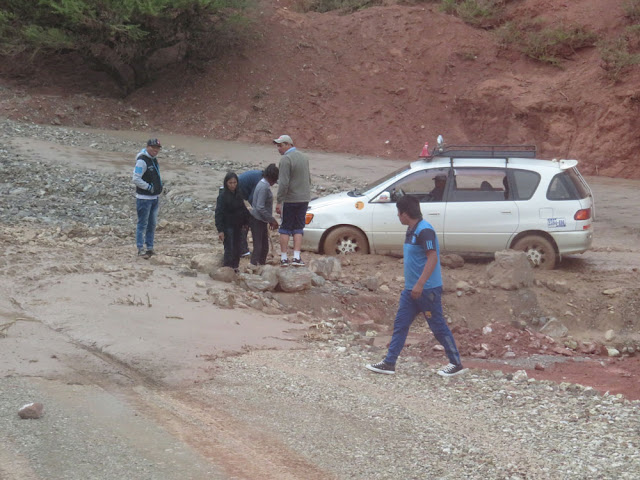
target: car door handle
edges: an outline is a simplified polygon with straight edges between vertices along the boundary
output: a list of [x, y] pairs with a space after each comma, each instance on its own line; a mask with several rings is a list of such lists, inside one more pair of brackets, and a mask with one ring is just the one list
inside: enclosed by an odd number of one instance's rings
[[432, 212], [427, 214], [430, 216], [438, 216], [441, 214], [438, 212]]
[[511, 211], [501, 211], [502, 214], [510, 214], [513, 212]]

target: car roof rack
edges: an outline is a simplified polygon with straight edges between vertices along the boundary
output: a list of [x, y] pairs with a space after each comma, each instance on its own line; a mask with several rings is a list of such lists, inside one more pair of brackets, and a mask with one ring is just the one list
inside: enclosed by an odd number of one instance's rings
[[435, 149], [430, 156], [433, 157], [468, 158], [536, 158], [536, 145], [447, 145]]

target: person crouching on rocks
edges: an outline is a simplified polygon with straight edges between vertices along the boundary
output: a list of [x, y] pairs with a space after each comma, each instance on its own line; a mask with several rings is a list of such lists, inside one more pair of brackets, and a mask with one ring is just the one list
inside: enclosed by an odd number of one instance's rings
[[279, 175], [279, 169], [273, 164], [269, 164], [264, 171], [262, 178], [255, 188], [251, 202], [252, 208], [250, 221], [250, 225], [253, 239], [253, 252], [251, 256], [251, 265], [265, 265], [269, 251], [269, 235], [268, 228], [277, 229], [279, 225], [273, 214], [273, 196], [270, 187], [277, 183]]
[[223, 265], [238, 271], [240, 257], [242, 254], [241, 248], [242, 230], [247, 228], [250, 214], [244, 203], [244, 200], [238, 186], [238, 176], [233, 172], [228, 172], [224, 179], [223, 187], [220, 192], [217, 201], [215, 212], [215, 223], [218, 233], [219, 239], [223, 241], [224, 249], [224, 260]]

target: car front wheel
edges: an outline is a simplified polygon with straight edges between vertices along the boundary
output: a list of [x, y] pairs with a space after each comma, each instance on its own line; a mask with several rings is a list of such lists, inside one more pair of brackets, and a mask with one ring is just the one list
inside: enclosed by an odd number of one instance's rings
[[338, 227], [327, 235], [323, 245], [324, 253], [328, 255], [343, 254], [369, 254], [369, 249], [368, 242], [364, 234], [360, 231], [352, 227]]
[[555, 268], [557, 260], [557, 256], [553, 245], [544, 237], [537, 235], [528, 235], [520, 239], [513, 245], [513, 249], [523, 251], [525, 252], [529, 260], [534, 267], [546, 270], [551, 270]]

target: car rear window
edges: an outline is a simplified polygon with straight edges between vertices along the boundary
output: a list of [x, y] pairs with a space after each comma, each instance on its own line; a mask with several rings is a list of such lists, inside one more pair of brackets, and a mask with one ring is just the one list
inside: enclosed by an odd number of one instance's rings
[[589, 192], [583, 184], [574, 168], [565, 171], [554, 176], [547, 191], [547, 198], [550, 200], [576, 200], [585, 198], [589, 196]]

